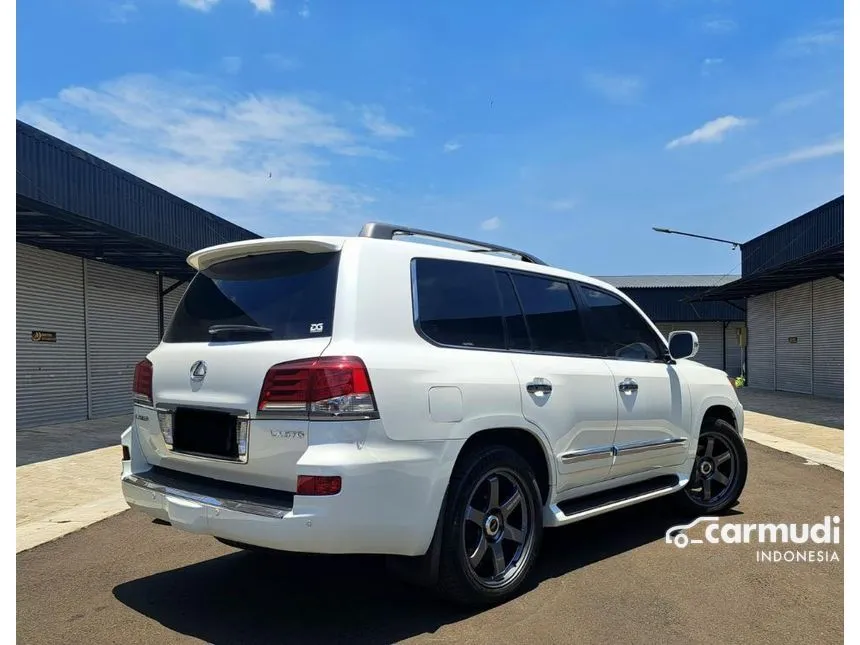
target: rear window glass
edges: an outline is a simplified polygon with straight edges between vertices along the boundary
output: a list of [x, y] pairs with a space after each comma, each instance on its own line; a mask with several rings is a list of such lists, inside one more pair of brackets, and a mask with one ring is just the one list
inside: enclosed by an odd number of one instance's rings
[[423, 333], [432, 340], [440, 344], [474, 348], [505, 349], [505, 338], [499, 296], [492, 267], [485, 265], [434, 259], [416, 259], [415, 264], [418, 324]]
[[[250, 256], [218, 263], [195, 276], [179, 304], [163, 340], [168, 343], [267, 340], [287, 340], [331, 336], [339, 256], [339, 252], [321, 253], [285, 252]], [[214, 334], [210, 332], [214, 326], [230, 326]]]

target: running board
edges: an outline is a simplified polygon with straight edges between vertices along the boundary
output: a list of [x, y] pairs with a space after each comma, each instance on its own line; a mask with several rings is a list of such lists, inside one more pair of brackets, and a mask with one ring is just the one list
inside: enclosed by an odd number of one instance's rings
[[674, 492], [682, 487], [681, 481], [677, 475], [663, 475], [654, 478], [608, 490], [597, 492], [589, 495], [560, 502], [557, 506], [560, 513], [555, 515], [558, 523], [563, 524], [631, 505]]

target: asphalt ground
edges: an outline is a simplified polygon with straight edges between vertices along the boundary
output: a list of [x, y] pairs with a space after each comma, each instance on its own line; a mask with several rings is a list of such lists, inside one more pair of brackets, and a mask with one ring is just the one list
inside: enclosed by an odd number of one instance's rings
[[[236, 551], [208, 537], [190, 535], [152, 522], [141, 514], [127, 512], [17, 555], [17, 641], [22, 644], [183, 643], [427, 643], [745, 643], [843, 643], [843, 545], [787, 548], [836, 551], [839, 562], [757, 562], [756, 553], [764, 545], [702, 544], [680, 549], [664, 542], [665, 529], [691, 519], [677, 516], [667, 502], [659, 500], [548, 532], [530, 589], [517, 599], [488, 611], [462, 611], [387, 576], [381, 558], [283, 555], [270, 556]], [[721, 522], [820, 522], [825, 515], [843, 515], [843, 473], [823, 466], [809, 465], [801, 458], [749, 443], [750, 477], [739, 505]]]

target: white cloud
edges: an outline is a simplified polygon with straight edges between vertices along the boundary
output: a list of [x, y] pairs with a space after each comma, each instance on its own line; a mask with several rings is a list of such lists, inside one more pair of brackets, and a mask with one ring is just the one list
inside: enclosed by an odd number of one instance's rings
[[57, 96], [20, 105], [18, 117], [184, 198], [255, 229], [262, 225], [254, 217], [289, 214], [300, 217], [350, 216], [373, 200], [373, 187], [356, 188], [338, 181], [337, 165], [345, 157], [384, 158], [385, 152], [374, 145], [383, 138], [366, 135], [354, 109], [335, 114], [296, 96], [283, 93], [237, 95], [221, 91], [209, 80], [186, 74], [163, 78], [147, 75], [130, 75], [93, 87], [68, 87]]
[[557, 199], [559, 200], [554, 200], [548, 203], [547, 206], [550, 210], [560, 212], [573, 210], [577, 205], [577, 200], [573, 199]]
[[199, 11], [207, 12], [221, 0], [179, 0], [180, 4]]
[[494, 216], [481, 222], [481, 228], [486, 231], [490, 231], [498, 229], [501, 225], [501, 220], [498, 216]]
[[588, 73], [585, 78], [586, 84], [592, 89], [611, 101], [619, 103], [625, 103], [633, 101], [640, 95], [644, 88], [644, 81], [638, 76], [601, 73]]
[[307, 19], [310, 15], [309, 3], [306, 0], [298, 12], [298, 15], [303, 18]]
[[690, 133], [675, 139], [671, 141], [666, 145], [666, 149], [673, 149], [678, 147], [700, 143], [712, 143], [721, 142], [729, 131], [751, 124], [753, 120], [729, 115], [718, 118], [708, 122], [699, 128]]
[[126, 23], [130, 21], [133, 16], [137, 13], [138, 8], [134, 2], [130, 0], [113, 4], [108, 7], [108, 15], [106, 19], [108, 22], [119, 23]]
[[723, 64], [724, 59], [720, 58], [705, 58], [702, 62], [702, 75], [707, 76], [717, 67]]
[[844, 36], [842, 26], [836, 27], [831, 23], [827, 23], [818, 29], [787, 39], [780, 45], [779, 52], [786, 56], [802, 56], [811, 55], [835, 48], [842, 48]]
[[723, 18], [712, 18], [705, 20], [702, 26], [705, 31], [712, 34], [725, 34], [733, 32], [737, 29], [737, 23], [731, 19]]
[[[179, 0], [179, 4], [183, 5], [202, 12], [208, 12], [222, 0]], [[270, 13], [274, 7], [274, 0], [248, 0], [258, 12]]]
[[730, 179], [737, 179], [756, 174], [795, 164], [831, 156], [844, 154], [844, 138], [838, 139], [794, 150], [787, 153], [747, 165], [730, 175]]
[[449, 153], [454, 152], [458, 150], [462, 147], [462, 144], [455, 140], [452, 140], [445, 143], [443, 147], [444, 152]]
[[224, 56], [221, 61], [221, 66], [224, 72], [228, 74], [234, 75], [241, 71], [242, 65], [242, 59], [237, 56]]
[[773, 114], [785, 114], [806, 108], [811, 106], [825, 98], [829, 93], [825, 90], [819, 90], [790, 97], [776, 104], [773, 109]]
[[299, 68], [300, 66], [299, 62], [293, 59], [278, 53], [269, 53], [264, 56], [265, 61], [274, 68], [283, 71], [291, 71]]
[[363, 106], [361, 109], [362, 121], [365, 127], [375, 136], [386, 139], [394, 139], [413, 135], [409, 128], [402, 127], [387, 120], [384, 109], [378, 106]]

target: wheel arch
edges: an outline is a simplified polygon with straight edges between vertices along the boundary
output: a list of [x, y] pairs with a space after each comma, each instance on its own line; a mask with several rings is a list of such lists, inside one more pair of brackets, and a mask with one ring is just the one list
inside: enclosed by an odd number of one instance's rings
[[434, 532], [429, 548], [423, 556], [411, 557], [400, 557], [390, 556], [387, 560], [389, 568], [394, 574], [413, 583], [424, 586], [432, 586], [438, 580], [442, 541], [443, 521], [449, 501], [450, 485], [450, 476], [462, 462], [482, 447], [489, 445], [504, 445], [512, 448], [525, 458], [532, 467], [537, 481], [543, 504], [548, 501], [551, 490], [555, 483], [555, 475], [545, 442], [535, 431], [516, 426], [502, 426], [482, 429], [472, 433], [461, 446], [449, 475], [449, 483], [446, 487], [439, 509]]
[[529, 463], [535, 475], [543, 504], [549, 500], [550, 492], [555, 482], [553, 463], [549, 457], [549, 453], [543, 440], [533, 431], [520, 427], [500, 427], [481, 430], [471, 434], [461, 448], [454, 464], [455, 471], [462, 462], [482, 447], [489, 445], [502, 445], [512, 448]]

